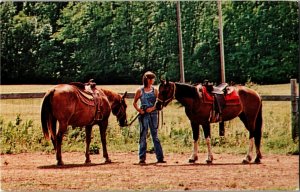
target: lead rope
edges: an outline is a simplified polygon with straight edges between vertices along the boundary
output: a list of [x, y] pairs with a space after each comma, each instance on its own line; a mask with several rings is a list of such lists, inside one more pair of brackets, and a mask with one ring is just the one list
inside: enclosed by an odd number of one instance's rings
[[163, 110], [161, 110], [161, 130], [163, 127]]

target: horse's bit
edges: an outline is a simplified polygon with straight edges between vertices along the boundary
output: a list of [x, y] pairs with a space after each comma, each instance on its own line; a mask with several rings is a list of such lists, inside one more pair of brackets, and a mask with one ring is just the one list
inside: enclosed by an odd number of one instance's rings
[[176, 90], [176, 86], [174, 82], [173, 87], [173, 93], [171, 97], [165, 100], [161, 100], [160, 98], [157, 98], [158, 101], [163, 103], [163, 107], [164, 105], [164, 104], [169, 102], [173, 100], [175, 97]]
[[[116, 114], [118, 120], [122, 118], [124, 115], [125, 117], [126, 112], [125, 114], [125, 110], [123, 105], [120, 101], [120, 104], [121, 106]], [[123, 112], [123, 115], [120, 117], [117, 116], [122, 112]]]

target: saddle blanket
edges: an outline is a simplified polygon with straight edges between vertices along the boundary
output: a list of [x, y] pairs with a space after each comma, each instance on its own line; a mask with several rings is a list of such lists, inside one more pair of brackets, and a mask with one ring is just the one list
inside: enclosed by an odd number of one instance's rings
[[[230, 93], [225, 95], [225, 101], [226, 105], [239, 105], [240, 103], [239, 96], [236, 89], [233, 87], [229, 87], [230, 91], [229, 91]], [[204, 103], [206, 103], [213, 104], [214, 100], [214, 96], [208, 92], [205, 86], [202, 86], [203, 99]]]
[[76, 93], [78, 97], [82, 102], [90, 106], [96, 106], [95, 99], [91, 94], [77, 88], [76, 89]]

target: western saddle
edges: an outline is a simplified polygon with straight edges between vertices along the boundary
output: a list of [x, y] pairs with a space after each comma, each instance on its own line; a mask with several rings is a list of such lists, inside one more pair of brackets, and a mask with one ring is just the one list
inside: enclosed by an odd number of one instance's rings
[[101, 108], [102, 106], [101, 99], [101, 95], [99, 91], [96, 87], [96, 82], [95, 84], [94, 79], [90, 79], [87, 83], [75, 82], [71, 82], [70, 85], [76, 86], [78, 89], [85, 97], [86, 98], [90, 100], [93, 100], [93, 107], [94, 105], [96, 107], [96, 111], [94, 120], [97, 121], [102, 120], [103, 117]]
[[222, 83], [217, 86], [215, 86], [211, 83], [210, 83], [206, 80], [203, 85], [206, 87], [208, 92], [213, 95], [214, 99], [213, 108], [213, 113], [211, 116], [211, 122], [222, 122], [222, 110], [225, 106], [225, 96], [227, 93], [226, 87], [229, 85], [226, 83]]

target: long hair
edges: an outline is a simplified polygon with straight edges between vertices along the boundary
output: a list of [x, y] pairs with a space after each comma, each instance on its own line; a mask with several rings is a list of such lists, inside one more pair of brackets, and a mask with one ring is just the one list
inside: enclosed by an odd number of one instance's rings
[[147, 87], [148, 85], [148, 81], [146, 80], [150, 79], [154, 79], [156, 76], [153, 72], [149, 71], [148, 71], [145, 73], [144, 74], [142, 78], [142, 80], [144, 87]]

